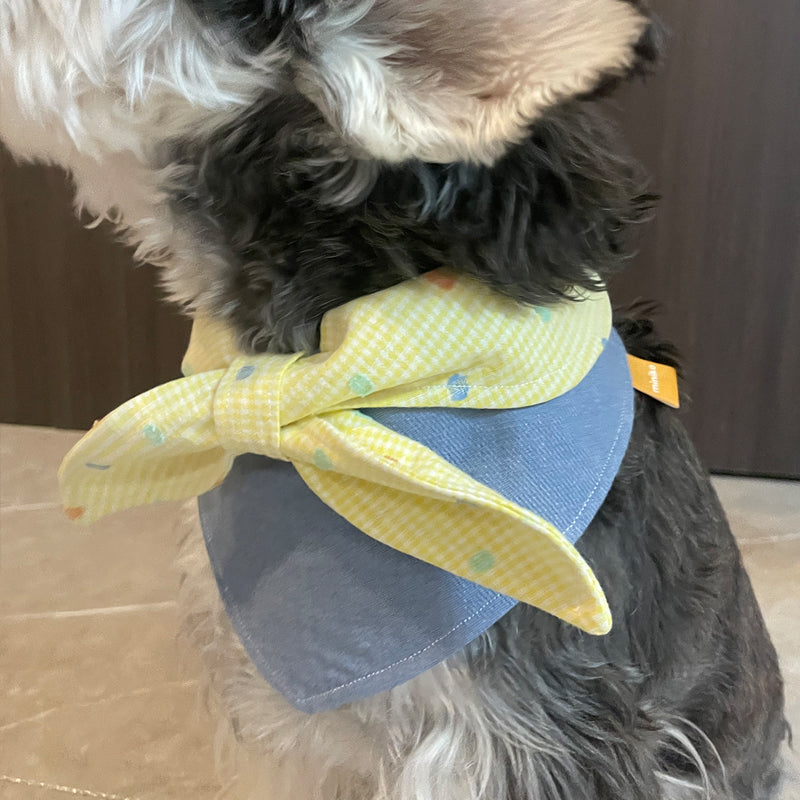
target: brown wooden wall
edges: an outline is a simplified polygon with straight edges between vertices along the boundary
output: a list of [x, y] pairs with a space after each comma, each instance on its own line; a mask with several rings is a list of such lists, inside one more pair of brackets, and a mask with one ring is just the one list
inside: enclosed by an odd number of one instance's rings
[[81, 226], [71, 211], [71, 189], [62, 171], [38, 166], [17, 166], [0, 147], [0, 388], [0, 421], [83, 429], [126, 399], [158, 383], [177, 377], [189, 323], [159, 301], [152, 267], [133, 268], [129, 251], [113, 241], [108, 230], [88, 230]]
[[648, 83], [626, 89], [619, 102], [627, 138], [654, 177], [654, 188], [663, 196], [655, 222], [643, 233], [639, 257], [615, 287], [614, 298], [625, 301], [639, 296], [659, 299], [664, 307], [663, 326], [685, 355], [692, 399], [686, 417], [702, 455], [713, 468], [726, 471], [800, 476], [800, 107], [800, 0], [653, 0], [671, 30], [665, 69]]
[[[664, 196], [655, 222], [642, 232], [640, 254], [612, 290], [619, 303], [639, 297], [659, 299], [663, 306], [662, 328], [678, 343], [686, 357], [692, 397], [684, 414], [707, 464], [719, 471], [800, 476], [800, 156], [800, 46], [800, 0], [653, 0], [672, 29], [666, 69], [646, 85], [626, 89], [617, 104], [633, 149], [654, 175], [654, 188]], [[84, 231], [71, 215], [66, 180], [57, 170], [15, 165], [0, 151], [0, 421], [82, 428], [137, 392], [176, 376], [187, 333], [187, 322], [158, 302], [151, 268], [131, 269], [128, 251], [110, 241], [106, 231]]]

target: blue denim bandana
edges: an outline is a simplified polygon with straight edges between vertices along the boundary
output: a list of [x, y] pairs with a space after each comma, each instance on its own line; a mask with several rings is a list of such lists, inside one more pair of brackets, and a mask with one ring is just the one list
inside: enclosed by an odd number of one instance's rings
[[[463, 648], [511, 609], [516, 601], [390, 548], [360, 532], [322, 502], [305, 484], [291, 464], [255, 455], [240, 456], [223, 484], [199, 498], [200, 517], [207, 549], [227, 612], [248, 654], [266, 680], [296, 708], [311, 713], [332, 709], [392, 688], [411, 679]], [[633, 392], [624, 347], [614, 331], [593, 368], [573, 390], [543, 404], [513, 410], [478, 410], [443, 408], [364, 409], [375, 421], [428, 447], [473, 478], [553, 523], [573, 543], [581, 536], [607, 495], [627, 447], [633, 420]]]

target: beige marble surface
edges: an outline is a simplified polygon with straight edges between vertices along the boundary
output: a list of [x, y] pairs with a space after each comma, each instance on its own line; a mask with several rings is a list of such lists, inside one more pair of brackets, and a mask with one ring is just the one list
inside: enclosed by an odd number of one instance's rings
[[[119, 515], [88, 530], [74, 526], [62, 516], [57, 499], [55, 468], [78, 433], [0, 425], [0, 800], [56, 800], [69, 796], [108, 800], [210, 800], [224, 796], [213, 772], [213, 726], [197, 699], [195, 665], [186, 665], [173, 640], [176, 628], [175, 577], [170, 568], [177, 547], [174, 530], [177, 506], [169, 504]], [[781, 657], [788, 690], [788, 713], [800, 732], [800, 627], [797, 623], [800, 580], [800, 483], [719, 478], [716, 483], [738, 538]], [[787, 787], [784, 800], [795, 800], [800, 790]]]

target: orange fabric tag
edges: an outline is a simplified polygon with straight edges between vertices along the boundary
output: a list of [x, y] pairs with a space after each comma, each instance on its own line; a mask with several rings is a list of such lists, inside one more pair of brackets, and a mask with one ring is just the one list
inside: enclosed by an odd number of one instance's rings
[[629, 354], [628, 361], [634, 389], [650, 396], [669, 406], [676, 408], [680, 408], [677, 374], [675, 368], [667, 365], [656, 363], [638, 358]]

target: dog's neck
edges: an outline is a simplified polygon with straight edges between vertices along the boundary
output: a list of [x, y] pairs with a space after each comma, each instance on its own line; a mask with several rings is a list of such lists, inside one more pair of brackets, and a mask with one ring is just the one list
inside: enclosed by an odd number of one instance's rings
[[233, 324], [243, 350], [280, 352], [315, 349], [320, 317], [329, 309], [443, 265], [473, 276], [519, 301], [537, 304], [559, 302], [571, 287], [594, 288], [622, 264], [625, 227], [642, 216], [649, 202], [635, 164], [618, 156], [615, 134], [592, 102], [576, 101], [560, 106], [531, 128], [529, 137], [491, 167], [467, 163], [440, 165], [413, 161], [393, 166], [354, 157], [334, 139], [313, 105], [298, 95], [290, 101], [267, 102], [205, 142], [177, 142], [169, 158], [180, 163], [180, 180], [172, 187], [175, 207], [221, 264], [214, 280], [212, 312]]

